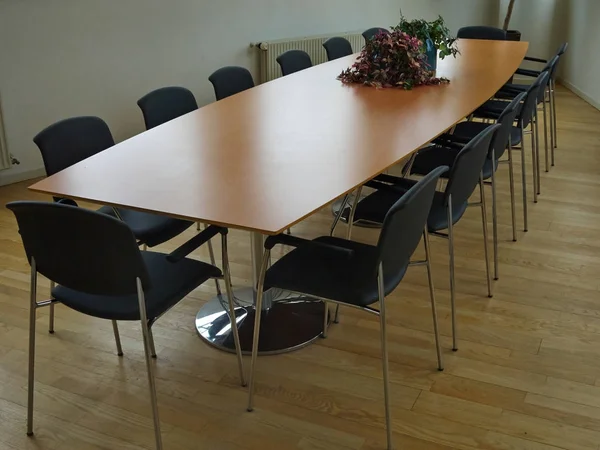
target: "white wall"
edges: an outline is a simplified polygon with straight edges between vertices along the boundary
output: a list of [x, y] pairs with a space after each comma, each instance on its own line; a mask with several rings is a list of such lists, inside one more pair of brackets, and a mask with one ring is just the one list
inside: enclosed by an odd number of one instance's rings
[[21, 165], [0, 173], [0, 185], [42, 174], [42, 160], [31, 138], [44, 127], [60, 119], [77, 115], [97, 115], [107, 121], [117, 141], [142, 132], [143, 122], [135, 101], [150, 90], [167, 85], [182, 85], [192, 90], [201, 106], [214, 100], [212, 88], [207, 79], [211, 72], [224, 65], [243, 65], [256, 72], [256, 57], [247, 45], [254, 41], [359, 30], [374, 26], [389, 26], [397, 23], [401, 6], [405, 16], [433, 18], [441, 13], [454, 31], [462, 25], [489, 23], [497, 0], [168, 0], [0, 0], [0, 90], [9, 150], [21, 161]]
[[564, 60], [561, 74], [563, 83], [591, 104], [600, 110], [600, 84], [598, 80], [600, 73], [600, 61], [598, 57], [600, 53], [600, 0], [569, 0], [566, 18], [567, 39], [570, 44]]

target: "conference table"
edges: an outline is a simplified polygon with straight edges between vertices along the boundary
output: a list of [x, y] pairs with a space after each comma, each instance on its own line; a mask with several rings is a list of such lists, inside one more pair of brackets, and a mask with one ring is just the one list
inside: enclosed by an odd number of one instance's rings
[[[243, 350], [250, 351], [253, 331], [255, 290], [263, 251], [263, 237], [281, 233], [400, 162], [463, 119], [496, 93], [511, 77], [522, 62], [528, 47], [525, 42], [460, 40], [458, 58], [448, 57], [438, 63], [437, 76], [449, 78], [450, 84], [418, 87], [411, 91], [342, 84], [336, 77], [356, 60], [357, 55], [342, 58], [269, 82], [207, 106], [126, 140], [31, 186], [34, 191], [121, 208], [126, 208], [248, 231], [250, 235], [253, 278], [251, 287], [235, 290], [236, 318]], [[324, 303], [272, 289], [264, 296], [259, 353], [275, 353], [301, 348], [321, 335], [323, 324]], [[202, 307], [196, 318], [196, 327], [201, 337], [214, 346], [233, 352], [233, 341], [225, 299], [218, 296]]]

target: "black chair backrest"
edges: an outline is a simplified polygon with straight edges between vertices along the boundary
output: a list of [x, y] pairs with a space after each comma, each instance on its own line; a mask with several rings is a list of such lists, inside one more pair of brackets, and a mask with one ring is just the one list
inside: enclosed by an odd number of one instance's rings
[[557, 56], [562, 56], [566, 51], [568, 47], [569, 44], [570, 43], [566, 42], [562, 44], [557, 53]]
[[500, 115], [497, 121], [500, 127], [494, 136], [488, 155], [488, 159], [495, 158], [496, 161], [500, 159], [504, 154], [509, 143], [513, 126], [521, 107], [521, 104], [524, 100], [527, 94], [525, 93], [521, 93], [510, 102]]
[[[556, 78], [558, 66], [560, 61], [560, 57], [561, 56], [557, 55], [549, 61], [545, 69], [543, 70], [548, 70], [549, 74], [549, 80], [547, 81], [553, 80]], [[543, 100], [543, 96], [542, 97], [542, 102]], [[543, 94], [543, 90], [542, 93]]]
[[457, 34], [457, 38], [462, 39], [471, 39], [494, 40], [506, 40], [507, 35], [505, 31], [499, 28], [486, 26], [469, 26], [460, 28]]
[[52, 281], [71, 289], [95, 295], [127, 295], [136, 293], [136, 277], [140, 279], [145, 290], [150, 286], [148, 274], [133, 233], [125, 223], [104, 214], [74, 206], [69, 206], [56, 203], [22, 201], [9, 203], [7, 207], [15, 214], [18, 224], [19, 230], [29, 262], [34, 258], [37, 271]]
[[367, 30], [362, 33], [363, 38], [364, 37], [365, 41], [369, 41], [370, 40], [375, 36], [380, 33], [389, 34], [389, 30], [382, 28], [378, 27], [374, 27]]
[[310, 56], [305, 52], [301, 50], [291, 50], [284, 53], [277, 58], [277, 61], [280, 66], [283, 76], [286, 76], [306, 69], [312, 67], [312, 62]]
[[[377, 264], [382, 263], [384, 276], [386, 280], [400, 279], [401, 271], [405, 269], [420, 241], [431, 207], [437, 182], [440, 176], [448, 170], [448, 166], [442, 166], [433, 170], [418, 182], [391, 207], [385, 217], [377, 244], [378, 254]], [[388, 290], [389, 286], [385, 285]]]
[[155, 90], [142, 97], [137, 103], [142, 112], [146, 128], [148, 130], [195, 110], [199, 108], [192, 92], [183, 87], [164, 87]]
[[353, 52], [352, 46], [348, 40], [342, 37], [332, 37], [323, 43], [323, 47], [325, 48], [327, 55], [329, 61], [351, 55]]
[[453, 209], [460, 209], [467, 201], [479, 183], [480, 175], [486, 158], [490, 150], [493, 138], [500, 127], [498, 123], [485, 129], [470, 141], [458, 154], [453, 164], [444, 193], [444, 200], [447, 205], [450, 194], [452, 197], [452, 203]]
[[533, 119], [538, 103], [540, 103], [540, 97], [543, 101], [544, 92], [549, 80], [550, 75], [548, 71], [543, 71], [538, 77], [530, 86], [526, 93], [526, 97], [522, 105], [518, 118], [520, 125], [524, 129], [530, 124]]
[[114, 146], [115, 142], [107, 125], [101, 118], [90, 116], [83, 116], [66, 119], [49, 126], [34, 137], [34, 141], [41, 152], [46, 172], [50, 176], [108, 148]]
[[228, 97], [249, 89], [255, 86], [251, 73], [246, 68], [235, 66], [228, 66], [219, 69], [209, 76], [209, 80], [212, 84], [214, 89], [216, 100], [221, 100]]

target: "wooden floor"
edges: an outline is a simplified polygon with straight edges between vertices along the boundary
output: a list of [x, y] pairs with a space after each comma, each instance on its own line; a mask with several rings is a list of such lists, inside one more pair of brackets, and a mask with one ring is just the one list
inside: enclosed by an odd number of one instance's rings
[[[494, 283], [494, 299], [487, 299], [479, 210], [472, 208], [456, 227], [459, 352], [451, 353], [447, 243], [432, 237], [435, 279], [446, 370], [437, 372], [425, 270], [413, 267], [388, 303], [394, 439], [397, 449], [419, 450], [430, 449], [600, 449], [600, 157], [600, 113], [563, 88], [559, 93], [559, 144], [556, 167], [542, 176], [542, 193], [538, 204], [530, 203], [530, 232], [523, 234], [520, 206], [518, 243], [511, 241], [507, 167], [500, 168], [500, 280]], [[214, 293], [214, 285], [206, 284], [157, 322], [154, 333], [158, 355], [155, 367], [165, 449], [236, 449], [369, 450], [385, 448], [383, 396], [377, 320], [359, 311], [342, 310], [341, 324], [332, 326], [328, 337], [296, 353], [259, 358], [255, 412], [245, 413], [246, 390], [239, 386], [235, 358], [201, 343], [193, 326], [195, 313]], [[35, 438], [25, 436], [28, 303], [28, 267], [12, 215], [4, 208], [0, 214], [0, 449], [152, 449], [153, 439], [140, 330], [138, 324], [120, 324], [125, 357], [116, 357], [111, 323], [89, 318], [58, 305], [55, 335], [46, 333], [47, 311], [41, 309], [38, 320], [35, 425]], [[249, 235], [234, 230], [230, 235], [233, 282], [237, 286], [250, 284]], [[327, 233], [332, 217], [326, 209], [293, 229], [297, 235], [312, 237]], [[44, 199], [26, 190], [27, 182], [0, 189], [0, 203], [21, 199]], [[354, 239], [374, 243], [377, 230], [355, 229]], [[162, 249], [168, 250], [193, 234], [192, 230]], [[41, 280], [40, 300], [49, 284]]]

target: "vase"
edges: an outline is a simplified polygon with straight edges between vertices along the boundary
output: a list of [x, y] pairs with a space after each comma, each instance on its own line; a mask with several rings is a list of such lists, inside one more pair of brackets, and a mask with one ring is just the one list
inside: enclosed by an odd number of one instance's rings
[[426, 45], [426, 60], [430, 70], [435, 72], [437, 68], [437, 49], [431, 39], [427, 39], [425, 43]]

